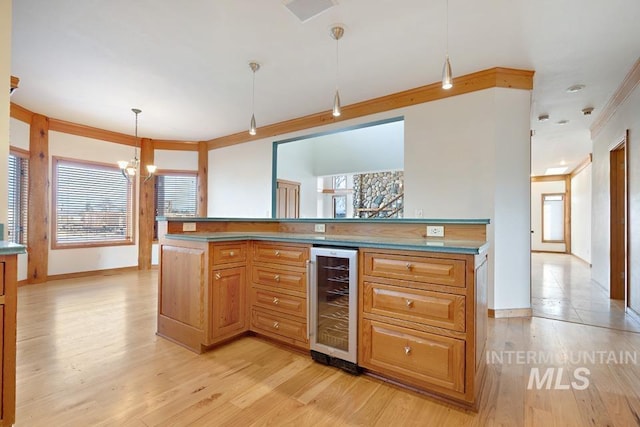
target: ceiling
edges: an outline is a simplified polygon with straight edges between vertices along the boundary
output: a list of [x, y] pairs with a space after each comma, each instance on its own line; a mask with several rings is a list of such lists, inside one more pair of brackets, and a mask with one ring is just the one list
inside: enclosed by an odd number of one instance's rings
[[[303, 23], [284, 6], [284, 0], [86, 0], [13, 0], [12, 74], [21, 78], [19, 89], [12, 95], [12, 101], [28, 109], [55, 118], [133, 135], [134, 119], [131, 107], [141, 108], [138, 135], [156, 139], [207, 140], [248, 129], [252, 102], [252, 75], [247, 62], [254, 60], [262, 65], [255, 77], [255, 114], [259, 126], [331, 109], [335, 87], [336, 43], [329, 35], [330, 25], [342, 22], [347, 30], [339, 43], [339, 85], [343, 106], [439, 81], [446, 49], [446, 0], [337, 0], [337, 5]], [[449, 0], [449, 50], [454, 76], [497, 66], [535, 70], [532, 100], [532, 174], [541, 175], [547, 167], [565, 164], [570, 172], [591, 150], [589, 127], [640, 55], [640, 2], [636, 0], [536, 0]], [[580, 93], [566, 93], [566, 88], [577, 83], [587, 85]], [[593, 106], [594, 114], [585, 118], [580, 110]], [[550, 119], [542, 124], [536, 120], [539, 114], [549, 114]], [[555, 123], [562, 119], [570, 121], [565, 126]]]

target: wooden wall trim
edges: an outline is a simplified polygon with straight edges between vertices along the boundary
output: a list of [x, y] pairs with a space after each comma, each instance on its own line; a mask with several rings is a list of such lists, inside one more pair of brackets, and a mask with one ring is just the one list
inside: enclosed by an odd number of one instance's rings
[[18, 88], [20, 79], [18, 77], [11, 75], [10, 78], [10, 89], [13, 90], [17, 89]]
[[49, 205], [49, 156], [48, 135], [49, 121], [47, 117], [34, 113], [30, 125], [29, 158], [28, 207], [28, 234], [27, 238], [28, 254], [28, 279], [30, 283], [41, 283], [47, 281], [48, 267], [50, 210]]
[[531, 177], [531, 182], [546, 182], [561, 181], [565, 181], [567, 175], [547, 175], [543, 176], [535, 176]]
[[368, 100], [342, 107], [342, 113], [340, 117], [336, 118], [332, 116], [331, 111], [326, 111], [297, 118], [265, 126], [258, 128], [258, 133], [254, 136], [249, 135], [247, 130], [230, 135], [212, 139], [207, 141], [208, 149], [216, 149], [276, 135], [280, 135], [373, 114], [459, 95], [496, 87], [529, 90], [533, 89], [533, 71], [496, 67], [455, 78], [453, 89], [443, 90], [440, 82]]
[[127, 145], [135, 147], [135, 146], [139, 146], [134, 136], [106, 130], [93, 127], [51, 118], [50, 121], [50, 130], [90, 138]]
[[198, 142], [198, 164], [197, 187], [197, 215], [201, 217], [206, 217], [208, 208], [208, 147], [206, 142]]
[[149, 270], [151, 266], [152, 249], [155, 217], [155, 176], [147, 180], [147, 171], [146, 166], [154, 163], [154, 144], [152, 140], [147, 138], [142, 138], [140, 150], [140, 172], [139, 183], [140, 187], [139, 196], [139, 208], [138, 265], [138, 269], [145, 270]]
[[570, 174], [571, 178], [575, 177], [577, 175], [581, 172], [589, 165], [592, 163], [592, 153], [589, 153], [587, 157], [579, 164], [578, 164]]
[[11, 102], [10, 105], [10, 117], [18, 120], [31, 125], [32, 118], [34, 114], [33, 112], [15, 103]]
[[591, 139], [595, 140], [599, 134], [614, 115], [619, 107], [620, 107], [640, 82], [640, 59], [639, 57], [614, 94], [609, 100], [602, 111], [594, 121], [590, 129], [591, 133]]
[[153, 140], [155, 150], [165, 150], [188, 151], [198, 151], [199, 147], [199, 143], [191, 141], [184, 141], [162, 140]]

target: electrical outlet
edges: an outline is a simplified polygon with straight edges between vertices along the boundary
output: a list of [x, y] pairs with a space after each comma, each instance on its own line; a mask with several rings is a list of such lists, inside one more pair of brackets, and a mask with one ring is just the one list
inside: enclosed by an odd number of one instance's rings
[[444, 226], [427, 226], [426, 229], [427, 237], [444, 237]]
[[182, 231], [196, 231], [196, 223], [194, 222], [185, 223], [187, 222], [183, 223]]
[[424, 213], [423, 214], [423, 209], [416, 209], [415, 212], [415, 217], [418, 218], [422, 218]]
[[314, 227], [314, 231], [320, 233], [324, 233], [325, 231], [325, 224], [315, 224]]

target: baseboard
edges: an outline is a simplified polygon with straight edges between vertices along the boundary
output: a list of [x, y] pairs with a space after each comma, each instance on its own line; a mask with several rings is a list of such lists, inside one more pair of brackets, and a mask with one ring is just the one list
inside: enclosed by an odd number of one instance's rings
[[125, 267], [109, 269], [97, 270], [69, 273], [54, 275], [50, 275], [47, 277], [47, 281], [59, 280], [76, 278], [92, 276], [107, 276], [119, 274], [127, 272], [131, 272], [139, 270], [137, 266], [133, 266], [129, 267]]
[[534, 253], [541, 253], [558, 254], [569, 254], [565, 251], [559, 251], [541, 250], [532, 250], [529, 252]]
[[488, 309], [488, 316], [492, 318], [511, 318], [528, 317], [532, 317], [532, 308], [522, 308], [520, 309]]
[[22, 280], [17, 281], [17, 287], [19, 287], [24, 286], [29, 284], [28, 280], [26, 279]]

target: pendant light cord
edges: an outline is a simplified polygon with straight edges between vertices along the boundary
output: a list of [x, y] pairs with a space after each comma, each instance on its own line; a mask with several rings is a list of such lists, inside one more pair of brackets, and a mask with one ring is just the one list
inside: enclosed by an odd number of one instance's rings
[[252, 115], [255, 114], [255, 75], [256, 71], [254, 70], [253, 69], [252, 88]]
[[340, 39], [336, 38], [336, 82], [336, 91], [338, 91], [339, 83], [338, 85], [339, 73], [339, 40]]
[[446, 55], [448, 58], [449, 38], [449, 1], [447, 0], [446, 3]]

